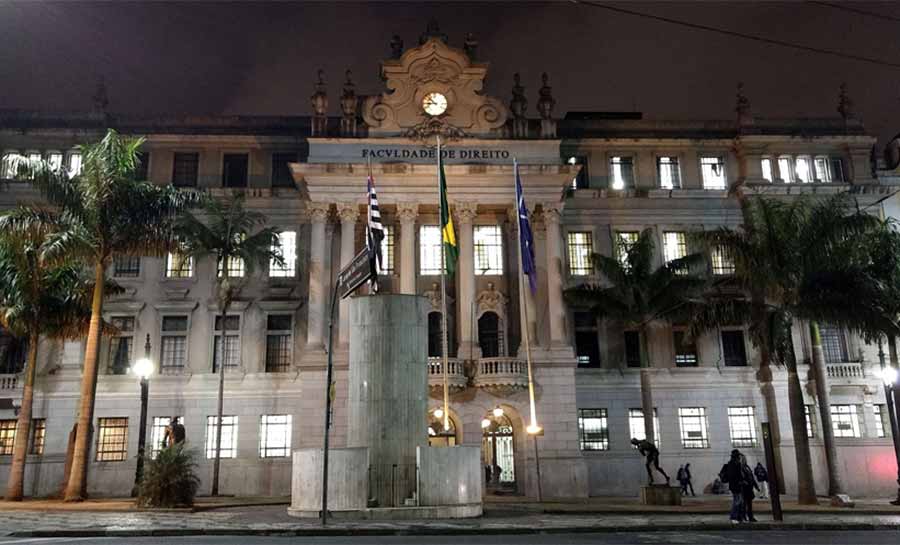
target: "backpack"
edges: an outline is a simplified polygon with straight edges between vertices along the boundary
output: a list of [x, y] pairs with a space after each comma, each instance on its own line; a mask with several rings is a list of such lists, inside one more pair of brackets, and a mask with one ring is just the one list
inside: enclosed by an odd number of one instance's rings
[[677, 473], [676, 478], [678, 481], [682, 481], [686, 480], [686, 476], [684, 468], [679, 468], [678, 472]]
[[722, 467], [718, 475], [718, 477], [722, 483], [728, 483], [727, 463], [722, 466]]

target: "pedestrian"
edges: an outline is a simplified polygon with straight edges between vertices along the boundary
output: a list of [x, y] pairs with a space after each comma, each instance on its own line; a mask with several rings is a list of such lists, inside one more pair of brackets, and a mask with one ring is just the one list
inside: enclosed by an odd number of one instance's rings
[[685, 476], [685, 466], [682, 464], [678, 469], [676, 475], [676, 479], [679, 483], [681, 487], [681, 494], [686, 496], [687, 492], [687, 480]]
[[719, 473], [719, 479], [723, 482], [728, 484], [728, 488], [732, 495], [732, 503], [730, 513], [730, 520], [732, 524], [738, 524], [743, 520], [744, 516], [742, 481], [743, 480], [741, 462], [741, 452], [735, 448], [731, 453], [729, 461], [722, 467]]
[[690, 468], [691, 464], [687, 463], [684, 467], [686, 483], [686, 488], [683, 484], [684, 494], [686, 494], [689, 488], [691, 496], [695, 497], [696, 495], [693, 488], [692, 481], [692, 476]]
[[765, 467], [759, 461], [754, 470], [754, 474], [758, 483], [759, 483], [761, 493], [760, 496], [761, 499], [767, 499], [769, 496], [769, 492], [768, 473]]
[[752, 507], [752, 503], [755, 496], [754, 491], [760, 489], [754, 477], [754, 473], [747, 463], [746, 458], [742, 453], [740, 458], [741, 462], [741, 490], [743, 498], [744, 512], [744, 520], [751, 522], [757, 522], [753, 514]]

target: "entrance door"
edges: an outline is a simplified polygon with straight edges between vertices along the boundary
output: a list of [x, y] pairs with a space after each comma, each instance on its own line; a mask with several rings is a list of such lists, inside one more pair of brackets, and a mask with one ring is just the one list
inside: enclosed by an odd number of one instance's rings
[[505, 416], [485, 418], [482, 424], [483, 428], [482, 457], [486, 484], [489, 490], [497, 491], [504, 490], [511, 491], [515, 489], [514, 439], [513, 428], [508, 418]]

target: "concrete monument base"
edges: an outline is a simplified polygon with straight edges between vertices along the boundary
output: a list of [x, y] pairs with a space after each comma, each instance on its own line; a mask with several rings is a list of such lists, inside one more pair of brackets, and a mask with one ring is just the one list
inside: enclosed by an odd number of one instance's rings
[[679, 506], [683, 503], [680, 488], [662, 484], [654, 484], [647, 486], [641, 486], [641, 502], [645, 505], [662, 505]]
[[[367, 508], [367, 494], [368, 448], [334, 448], [329, 451], [328, 511], [358, 510]], [[288, 510], [289, 514], [296, 512], [319, 512], [322, 504], [322, 473], [323, 461], [321, 448], [304, 448], [293, 451], [292, 502]]]
[[[483, 513], [482, 504], [480, 503], [457, 505], [427, 506], [384, 508], [370, 508], [348, 511], [329, 510], [329, 518], [337, 520], [401, 520], [424, 519], [447, 519], [480, 517]], [[320, 511], [300, 510], [289, 508], [287, 514], [300, 518], [320, 518]]]

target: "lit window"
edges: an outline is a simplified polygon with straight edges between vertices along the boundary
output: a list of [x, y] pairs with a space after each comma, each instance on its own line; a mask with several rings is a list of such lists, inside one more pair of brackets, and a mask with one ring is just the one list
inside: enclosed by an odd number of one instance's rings
[[783, 156], [778, 158], [778, 163], [779, 177], [783, 183], [792, 183], [793, 177], [792, 159], [787, 156]]
[[118, 333], [110, 338], [109, 353], [109, 374], [118, 375], [124, 375], [128, 373], [132, 364], [132, 360], [135, 319], [132, 317], [113, 317], [111, 321], [112, 326], [118, 329]]
[[574, 190], [581, 189], [585, 189], [589, 187], [588, 162], [587, 158], [582, 156], [577, 157], [570, 157], [567, 162], [571, 165], [580, 165], [581, 168], [572, 180], [571, 187]]
[[290, 456], [291, 446], [291, 425], [292, 419], [291, 415], [262, 415], [260, 419], [260, 434], [259, 453], [261, 458], [282, 457]]
[[723, 247], [717, 246], [712, 249], [711, 253], [712, 271], [714, 275], [730, 275], [735, 273], [735, 266], [731, 257]]
[[842, 160], [837, 157], [816, 157], [814, 164], [815, 166], [815, 176], [818, 181], [824, 183], [843, 183], [844, 179], [843, 173]]
[[[232, 315], [226, 317], [225, 326], [226, 331], [225, 340], [226, 353], [224, 366], [226, 370], [235, 370], [239, 368], [241, 359], [240, 327], [240, 316]], [[218, 372], [218, 365], [222, 358], [222, 316], [216, 316], [215, 321], [215, 347], [213, 357], [213, 364], [212, 373]]]
[[725, 366], [747, 366], [746, 348], [745, 348], [743, 331], [737, 330], [721, 331], [722, 349], [722, 354]]
[[629, 157], [614, 156], [610, 158], [610, 174], [611, 188], [618, 190], [634, 187], [634, 176], [633, 159]]
[[29, 162], [38, 162], [42, 160], [42, 156], [40, 152], [34, 151], [29, 151], [27, 154], [27, 158]]
[[687, 341], [687, 334], [683, 331], [673, 331], [673, 339], [675, 351], [675, 362], [677, 367], [698, 367], [698, 358], [696, 344], [692, 341]]
[[0, 420], [0, 456], [13, 455], [17, 421], [14, 419], [9, 419], [5, 420]]
[[69, 155], [68, 168], [68, 173], [70, 177], [77, 176], [81, 174], [83, 169], [83, 165], [82, 154], [79, 152], [74, 152]]
[[474, 234], [475, 275], [503, 275], [503, 257], [502, 234], [501, 230], [499, 226], [475, 226]]
[[771, 158], [763, 158], [761, 161], [762, 178], [771, 183], [773, 181], [772, 162]]
[[128, 418], [120, 417], [116, 418], [98, 418], [98, 430], [96, 454], [96, 461], [123, 461], [127, 459], [128, 427]]
[[161, 351], [160, 374], [177, 374], [183, 371], [186, 365], [187, 349], [188, 316], [163, 316], [161, 327]]
[[812, 174], [812, 166], [810, 163], [810, 158], [807, 156], [800, 156], [796, 158], [795, 165], [795, 172], [797, 181], [804, 183], [810, 183], [813, 181]]
[[[172, 422], [171, 417], [154, 417], [152, 422], [151, 433], [150, 452], [151, 458], [156, 458], [159, 453], [165, 446], [168, 428]], [[184, 425], [183, 417], [176, 416], [177, 421]]]
[[678, 157], [659, 157], [657, 160], [658, 175], [660, 187], [666, 189], [677, 189], [681, 187], [681, 183]]
[[420, 275], [441, 275], [442, 239], [439, 226], [429, 225], [422, 225], [419, 231], [420, 257]]
[[835, 437], [845, 437], [860, 438], [861, 434], [856, 405], [831, 405], [830, 409], [834, 434]]
[[804, 414], [806, 426], [807, 434], [807, 438], [814, 438], [816, 435], [816, 431], [814, 423], [813, 410], [813, 405], [804, 405]]
[[43, 455], [45, 446], [46, 428], [46, 419], [32, 419], [32, 428], [31, 443], [29, 453], [36, 456]]
[[229, 278], [242, 278], [245, 273], [245, 268], [243, 259], [236, 257], [230, 257], [225, 260], [227, 263], [227, 269], [223, 271], [222, 260], [219, 260], [217, 270], [218, 277], [222, 277], [226, 273]]
[[886, 429], [885, 416], [885, 406], [880, 404], [874, 404], [873, 407], [875, 422], [875, 427], [876, 437], [883, 438], [886, 436], [885, 429]]
[[592, 232], [567, 232], [567, 243], [569, 262], [569, 268], [571, 276], [586, 276], [592, 274], [593, 270], [591, 259], [593, 253], [592, 236]]
[[626, 269], [630, 267], [628, 259], [628, 255], [632, 248], [637, 242], [639, 238], [639, 232], [626, 232], [620, 231], [616, 233], [616, 249], [617, 258], [621, 264]]
[[47, 154], [47, 161], [50, 167], [54, 171], [58, 171], [62, 167], [63, 161], [63, 154], [60, 152], [52, 151]]
[[117, 278], [135, 278], [139, 277], [140, 273], [141, 258], [138, 256], [116, 255], [113, 261], [113, 276]]
[[684, 449], [705, 448], [709, 448], [708, 427], [708, 423], [705, 408], [701, 407], [693, 407], [691, 408], [679, 408], [678, 410], [682, 445]]
[[176, 153], [174, 155], [173, 164], [172, 185], [176, 187], [197, 187], [198, 176], [199, 153]]
[[381, 273], [385, 275], [393, 275], [395, 272], [394, 264], [395, 248], [395, 230], [393, 226], [387, 225], [383, 225], [384, 233], [381, 243], [382, 265]]
[[2, 160], [2, 165], [0, 165], [0, 177], [7, 179], [12, 179], [16, 177], [17, 163], [20, 157], [17, 151], [8, 151], [4, 153]]
[[742, 407], [729, 407], [728, 412], [729, 428], [733, 447], [757, 447], [757, 442], [756, 424], [755, 420], [754, 407], [750, 406], [744, 406]]
[[714, 157], [701, 157], [701, 172], [704, 189], [722, 190], [726, 189], [726, 179], [724, 158], [716, 156]]
[[269, 267], [269, 278], [293, 278], [296, 273], [296, 263], [297, 259], [296, 250], [296, 231], [282, 231], [278, 233], [279, 246], [272, 246], [272, 252], [279, 252], [283, 260], [283, 264], [280, 265], [275, 261], [271, 259]]
[[[643, 414], [643, 408], [631, 408], [629, 411], [629, 424], [630, 438], [641, 440], [647, 439], [646, 437]], [[657, 409], [653, 408], [653, 422], [655, 437], [654, 445], [658, 448], [660, 447], [660, 429]]]
[[176, 252], [174, 253], [168, 253], [166, 260], [166, 277], [178, 279], [189, 278], [193, 275], [193, 258]]
[[265, 372], [289, 372], [292, 361], [293, 345], [292, 341], [293, 317], [289, 314], [272, 314], [267, 316], [266, 349]]
[[684, 232], [664, 232], [664, 249], [665, 259], [667, 263], [683, 258], [687, 255], [686, 248], [686, 238]]
[[820, 338], [826, 363], [843, 363], [849, 360], [845, 337], [843, 332], [840, 328], [830, 324], [819, 324]]
[[607, 409], [578, 409], [578, 427], [581, 450], [609, 450], [609, 439], [607, 413]]
[[[238, 416], [222, 416], [222, 423], [220, 449], [220, 458], [236, 458], [237, 450]], [[216, 416], [207, 416], [206, 439], [206, 459], [215, 459], [216, 449], [217, 420]]]

